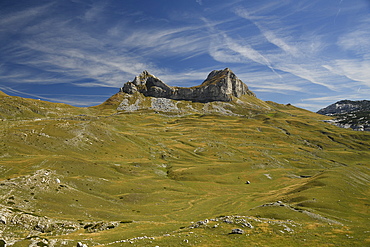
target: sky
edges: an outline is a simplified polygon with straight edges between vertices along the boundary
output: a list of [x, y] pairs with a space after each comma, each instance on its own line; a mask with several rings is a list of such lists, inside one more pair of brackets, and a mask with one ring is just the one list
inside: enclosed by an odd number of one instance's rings
[[90, 106], [100, 104], [120, 89], [126, 81], [131, 81], [145, 69], [169, 85], [187, 87], [201, 84], [211, 71], [229, 68], [261, 99], [284, 104], [289, 103], [308, 110], [315, 111], [342, 99], [357, 100], [370, 99], [370, 0], [175, 0], [30, 0], [0, 0], [0, 90], [11, 95], [65, 103], [77, 106]]

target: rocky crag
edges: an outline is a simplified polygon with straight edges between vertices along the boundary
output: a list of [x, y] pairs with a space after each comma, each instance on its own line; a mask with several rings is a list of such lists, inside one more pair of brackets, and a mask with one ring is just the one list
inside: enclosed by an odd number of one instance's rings
[[205, 103], [207, 102], [220, 101], [227, 102], [231, 101], [233, 96], [237, 98], [241, 97], [243, 95], [250, 95], [255, 96], [254, 93], [249, 90], [246, 84], [241, 81], [230, 69], [227, 68], [223, 70], [215, 70], [210, 73], [205, 81], [201, 85], [187, 88], [185, 87], [173, 87], [166, 84], [161, 80], [145, 71], [143, 72], [132, 81], [126, 82], [120, 91], [130, 94], [133, 94], [137, 92], [141, 93], [145, 96], [178, 100], [182, 100]]
[[368, 100], [355, 101], [347, 100], [342, 100], [328, 106], [318, 111], [319, 114], [331, 116], [336, 117], [334, 119], [327, 121], [339, 127], [346, 128], [350, 128], [359, 131], [370, 131], [370, 101]]
[[[111, 97], [105, 104], [114, 104], [118, 102], [117, 110], [132, 112], [140, 110], [152, 110], [158, 112], [169, 112], [183, 114], [192, 113], [211, 114], [234, 115], [249, 115], [250, 110], [255, 110], [262, 111], [271, 109], [266, 102], [258, 99], [253, 92], [249, 90], [248, 86], [239, 79], [229, 68], [222, 70], [215, 70], [210, 73], [204, 82], [200, 85], [192, 87], [173, 87], [166, 84], [158, 78], [146, 71], [135, 77], [133, 81], [130, 81], [124, 84], [119, 93]], [[241, 113], [241, 108], [244, 113]]]

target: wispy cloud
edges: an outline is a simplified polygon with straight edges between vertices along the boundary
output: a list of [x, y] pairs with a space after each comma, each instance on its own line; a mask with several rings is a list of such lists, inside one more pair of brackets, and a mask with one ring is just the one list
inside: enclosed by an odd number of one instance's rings
[[[109, 28], [105, 33], [87, 32], [83, 23], [76, 25], [74, 20], [66, 20], [58, 18], [50, 17], [25, 28], [24, 33], [29, 36], [20, 39], [16, 51], [11, 45], [7, 51], [10, 60], [30, 69], [13, 77], [9, 75], [0, 75], [0, 79], [8, 79], [15, 82], [30, 83], [40, 79], [39, 83], [73, 83], [80, 86], [99, 86], [120, 87], [125, 81], [144, 70], [148, 70], [162, 75], [163, 70], [153, 62], [155, 58], [170, 56], [180, 56], [184, 59], [205, 54], [209, 42], [206, 36], [200, 35], [200, 31], [204, 26], [194, 25], [179, 27], [141, 27], [134, 30], [124, 22]], [[89, 7], [84, 14], [80, 15], [83, 21], [91, 21], [101, 18], [104, 8], [103, 4], [96, 4]], [[53, 73], [59, 74], [58, 79], [48, 78], [41, 79], [38, 75], [32, 80], [27, 80], [32, 72], [32, 68], [42, 68], [44, 76]], [[40, 14], [51, 9], [44, 7], [38, 9], [37, 13]], [[89, 82], [83, 79], [90, 79]]]
[[199, 5], [203, 5], [203, 1], [201, 0], [196, 0], [196, 1]]
[[100, 2], [93, 2], [89, 9], [85, 12], [83, 16], [83, 20], [86, 21], [90, 22], [97, 21], [101, 16], [102, 18], [102, 12], [103, 12], [105, 7], [107, 3], [108, 2], [102, 2], [98, 1]]
[[[261, 39], [261, 44], [267, 41], [276, 47], [269, 50], [263, 50], [263, 57], [267, 58], [269, 62], [266, 66], [275, 70], [287, 72], [307, 81], [311, 83], [323, 86], [332, 91], [340, 91], [348, 86], [348, 81], [342, 77], [345, 76], [351, 80], [355, 80], [364, 82], [369, 80], [369, 68], [368, 62], [353, 60], [335, 60], [332, 67], [326, 65], [331, 59], [318, 54], [326, 45], [320, 40], [325, 38], [323, 34], [306, 37], [301, 35], [298, 36], [289, 31], [297, 24], [293, 23], [288, 23], [283, 26], [275, 26], [282, 21], [280, 20], [258, 22], [264, 19], [258, 16], [253, 16], [245, 9], [239, 8], [235, 13], [254, 24], [260, 31], [265, 40]], [[370, 36], [361, 28], [362, 32], [356, 32], [340, 39], [339, 44], [347, 49], [354, 49], [359, 52], [361, 44], [364, 48], [361, 52], [367, 51], [368, 42], [364, 41]], [[359, 46], [354, 45], [354, 36], [359, 37]], [[271, 21], [275, 29], [267, 29]], [[256, 53], [254, 51], [249, 53], [250, 54]]]
[[370, 17], [365, 18], [361, 19], [357, 26], [353, 27], [350, 32], [342, 34], [338, 39], [337, 44], [343, 53], [348, 53], [353, 55], [342, 58], [336, 58], [324, 65], [322, 65], [333, 73], [347, 77], [350, 80], [358, 82], [367, 87], [370, 87], [370, 43], [368, 42], [370, 38], [370, 32], [368, 28], [370, 24]]
[[267, 95], [280, 94], [285, 98], [302, 96], [307, 99], [299, 104], [310, 105], [309, 99], [322, 98], [324, 93], [331, 96], [338, 95], [364, 96], [370, 85], [370, 44], [369, 17], [358, 17], [353, 14], [361, 11], [364, 5], [361, 0], [357, 6], [342, 0], [336, 5], [315, 1], [295, 1], [291, 0], [275, 1], [244, 1], [240, 0], [207, 2], [202, 0], [194, 0], [191, 9], [182, 8], [161, 13], [140, 8], [136, 9], [119, 1], [111, 0], [110, 2], [86, 1], [56, 1], [45, 4], [18, 5], [9, 11], [0, 8], [0, 33], [2, 31], [0, 53], [0, 80], [9, 84], [55, 84], [62, 83], [86, 87], [107, 87], [118, 88], [143, 70], [147, 70], [172, 85], [185, 86], [202, 82], [211, 70], [229, 67], [254, 90]]
[[0, 10], [1, 16], [2, 16], [0, 20], [0, 30], [3, 31], [17, 31], [17, 29], [28, 25], [30, 21], [32, 21], [37, 18], [41, 17], [48, 13], [48, 11], [55, 5], [52, 1], [51, 3], [46, 4], [29, 8], [21, 11], [13, 12], [11, 14], [4, 12]]

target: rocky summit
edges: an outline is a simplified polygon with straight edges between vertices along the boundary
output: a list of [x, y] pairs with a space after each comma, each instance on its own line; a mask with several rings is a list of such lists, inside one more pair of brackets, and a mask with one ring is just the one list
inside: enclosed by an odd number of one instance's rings
[[205, 103], [209, 102], [218, 101], [228, 102], [232, 100], [232, 96], [238, 98], [245, 94], [255, 96], [253, 92], [248, 89], [247, 85], [240, 80], [229, 68], [222, 70], [215, 70], [210, 73], [205, 81], [201, 85], [192, 87], [173, 87], [166, 84], [158, 78], [151, 74], [147, 71], [143, 71], [140, 75], [135, 77], [133, 81], [126, 82], [120, 91], [131, 94], [138, 92], [145, 96], [159, 98], [163, 98], [175, 100], [182, 100]]

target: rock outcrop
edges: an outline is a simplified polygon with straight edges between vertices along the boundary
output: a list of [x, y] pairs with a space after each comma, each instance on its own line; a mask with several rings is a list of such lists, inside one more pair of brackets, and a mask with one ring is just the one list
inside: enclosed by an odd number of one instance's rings
[[140, 75], [135, 77], [133, 81], [125, 83], [120, 92], [131, 94], [138, 92], [148, 97], [165, 98], [175, 100], [182, 100], [205, 103], [209, 102], [218, 101], [229, 102], [234, 97], [238, 98], [247, 94], [255, 97], [254, 93], [249, 90], [246, 84], [241, 81], [230, 69], [226, 68], [227, 69], [212, 71], [201, 85], [187, 88], [183, 87], [173, 87], [166, 84], [156, 77], [150, 74], [146, 71], [142, 72]]

